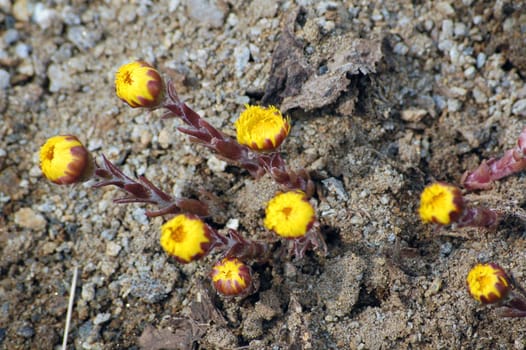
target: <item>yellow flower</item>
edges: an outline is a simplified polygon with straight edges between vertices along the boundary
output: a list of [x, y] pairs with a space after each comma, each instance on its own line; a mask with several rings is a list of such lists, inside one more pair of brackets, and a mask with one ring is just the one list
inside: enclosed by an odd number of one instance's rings
[[510, 279], [502, 268], [498, 264], [492, 263], [488, 263], [484, 264], [477, 264], [471, 269], [467, 277], [467, 285], [468, 291], [473, 298], [482, 303], [486, 304], [495, 303], [505, 298], [511, 289]]
[[93, 173], [94, 165], [91, 155], [78, 139], [74, 136], [70, 135], [60, 135], [49, 138], [40, 149], [40, 167], [45, 177], [57, 184], [71, 184], [88, 180]]
[[201, 220], [195, 216], [187, 214], [179, 214], [174, 217], [163, 225], [161, 231], [160, 243], [165, 252], [173, 257], [181, 263], [187, 263], [200, 258], [209, 252], [211, 245], [211, 237], [210, 228]]
[[158, 71], [144, 61], [134, 61], [120, 67], [115, 76], [115, 87], [117, 96], [122, 100], [134, 108], [139, 107], [153, 108], [159, 106], [163, 101], [165, 92], [165, 88], [163, 80]]
[[460, 189], [454, 186], [444, 183], [438, 182], [427, 186], [422, 193], [419, 210], [420, 217], [424, 223], [436, 223], [444, 225], [447, 225], [458, 220], [464, 208], [464, 203]]
[[304, 192], [298, 190], [278, 194], [268, 202], [265, 213], [264, 226], [268, 229], [273, 231], [280, 236], [286, 238], [296, 238], [304, 236], [311, 227], [315, 220], [315, 212], [313, 207], [307, 198]]
[[249, 293], [252, 289], [252, 276], [250, 268], [237, 258], [227, 257], [216, 263], [212, 268], [210, 275], [212, 279], [212, 283], [217, 292], [226, 296], [237, 296]]
[[290, 122], [289, 118], [284, 118], [279, 110], [273, 106], [266, 107], [246, 105], [245, 111], [241, 113], [239, 119], [235, 122], [235, 126], [237, 133], [237, 140], [239, 143], [247, 146], [254, 150], [261, 151], [272, 150], [279, 147], [290, 131]]

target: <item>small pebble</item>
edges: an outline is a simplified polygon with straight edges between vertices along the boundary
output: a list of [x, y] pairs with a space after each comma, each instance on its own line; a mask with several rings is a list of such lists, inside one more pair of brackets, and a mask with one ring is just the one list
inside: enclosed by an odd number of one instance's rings
[[168, 8], [169, 12], [173, 12], [177, 9], [179, 5], [181, 0], [169, 0], [169, 3]]
[[239, 219], [230, 218], [225, 225], [226, 228], [231, 228], [229, 229], [237, 230], [239, 227]]
[[39, 2], [35, 5], [32, 18], [34, 22], [38, 24], [42, 30], [49, 28], [53, 23], [53, 22], [57, 20], [58, 16], [55, 10], [44, 7], [46, 6], [41, 2]]
[[0, 69], [0, 89], [3, 90], [9, 88], [10, 84], [10, 76], [9, 72], [3, 69]]
[[93, 324], [91, 321], [87, 321], [79, 327], [78, 332], [79, 337], [82, 339], [87, 339], [90, 335], [92, 332], [93, 328]]
[[79, 25], [81, 23], [81, 19], [79, 15], [74, 11], [76, 11], [73, 7], [69, 6], [65, 6], [62, 10], [61, 15], [63, 22], [69, 26]]
[[453, 21], [449, 20], [443, 20], [442, 23], [442, 29], [440, 35], [440, 39], [442, 40], [451, 38], [453, 34], [453, 30], [454, 26], [453, 25]]
[[477, 55], [476, 62], [477, 68], [480, 69], [484, 66], [487, 57], [485, 53], [481, 52]]
[[451, 98], [447, 100], [447, 105], [449, 113], [450, 112], [456, 112], [460, 110], [462, 105], [462, 104], [459, 100], [452, 98]]
[[225, 161], [221, 160], [216, 157], [212, 155], [211, 155], [207, 161], [207, 165], [213, 172], [218, 173], [224, 172], [227, 166], [227, 164]]
[[106, 245], [106, 255], [113, 257], [119, 256], [118, 255], [119, 253], [122, 248], [121, 246], [111, 241], [108, 241]]
[[464, 23], [455, 23], [454, 30], [454, 35], [457, 37], [464, 37], [467, 33], [468, 32], [467, 27]]
[[15, 48], [15, 52], [18, 58], [26, 59], [29, 58], [31, 51], [31, 47], [28, 45], [24, 43], [18, 43]]
[[356, 225], [362, 225], [364, 222], [363, 218], [359, 215], [355, 215], [351, 217], [350, 222], [351, 224]]
[[97, 31], [89, 30], [83, 26], [72, 26], [74, 27], [69, 27], [67, 33], [67, 37], [76, 47], [82, 51], [86, 51], [91, 48], [94, 47], [97, 42], [101, 39], [102, 35], [102, 31]]
[[482, 91], [477, 87], [475, 87], [472, 92], [474, 98], [477, 103], [481, 104], [486, 103], [488, 99], [484, 92]]
[[93, 322], [95, 326], [96, 325], [102, 324], [110, 320], [111, 316], [111, 313], [101, 313], [97, 314]]
[[343, 183], [339, 180], [333, 177], [321, 181], [323, 182], [322, 183], [328, 191], [329, 191], [336, 194], [338, 198], [344, 201], [347, 201], [349, 197], [344, 187]]
[[408, 109], [401, 112], [401, 119], [405, 121], [412, 122], [417, 122], [421, 120], [422, 118], [428, 114], [427, 110], [423, 109]]
[[218, 6], [218, 2], [209, 0], [189, 0], [185, 2], [188, 16], [192, 19], [196, 20], [199, 25], [206, 27], [218, 28], [223, 25], [227, 9], [226, 7]]
[[10, 45], [18, 41], [20, 36], [18, 31], [15, 29], [9, 29], [4, 33], [3, 37], [3, 41], [8, 45]]
[[409, 49], [408, 46], [401, 42], [399, 42], [394, 46], [393, 50], [396, 54], [404, 56], [408, 53]]
[[148, 225], [149, 223], [148, 217], [146, 215], [146, 210], [143, 208], [135, 208], [132, 212], [132, 216], [135, 221], [143, 225]]
[[15, 223], [21, 227], [30, 229], [35, 230], [43, 230], [46, 226], [47, 222], [45, 218], [41, 214], [37, 213], [31, 208], [20, 208], [15, 214]]
[[444, 1], [436, 4], [436, 9], [443, 15], [447, 16], [451, 16], [455, 14], [455, 10], [454, 9], [448, 2]]
[[49, 88], [50, 92], [57, 92], [61, 90], [73, 90], [76, 82], [70, 71], [66, 70], [62, 65], [55, 64], [51, 64], [48, 68], [47, 75], [50, 81]]
[[30, 338], [34, 336], [35, 332], [33, 327], [27, 324], [23, 325], [17, 329], [16, 334], [24, 338]]
[[468, 79], [473, 79], [475, 77], [476, 71], [475, 67], [473, 66], [469, 66], [468, 68], [464, 70], [464, 76]]
[[28, 22], [30, 18], [30, 14], [29, 5], [27, 0], [15, 0], [12, 9], [13, 16], [19, 21], [24, 22]]
[[444, 257], [450, 255], [453, 249], [453, 245], [450, 242], [446, 242], [440, 246], [440, 254]]
[[246, 46], [238, 46], [234, 49], [235, 65], [236, 77], [239, 77], [238, 78], [242, 76], [249, 61], [250, 57], [250, 49]]
[[439, 292], [442, 286], [442, 280], [438, 277], [436, 278], [435, 278], [427, 290], [426, 289], [425, 296], [428, 297], [433, 296]]
[[161, 148], [165, 149], [169, 147], [172, 141], [170, 136], [170, 132], [165, 128], [160, 131], [158, 137], [158, 141]]
[[82, 286], [81, 297], [84, 301], [88, 302], [93, 300], [95, 297], [95, 291], [96, 289], [94, 283], [88, 282]]
[[519, 116], [526, 117], [526, 99], [522, 99], [517, 101], [513, 104], [512, 110], [512, 113]]
[[147, 303], [156, 303], [163, 300], [167, 297], [167, 293], [171, 292], [172, 288], [173, 287], [167, 288], [160, 281], [149, 276], [149, 275], [144, 274], [139, 277], [133, 280], [130, 289], [130, 294], [135, 297], [140, 299]]
[[126, 24], [131, 23], [135, 21], [137, 17], [137, 12], [135, 6], [131, 4], [125, 4], [127, 5], [123, 5], [119, 12], [118, 19], [119, 23], [124, 24]]

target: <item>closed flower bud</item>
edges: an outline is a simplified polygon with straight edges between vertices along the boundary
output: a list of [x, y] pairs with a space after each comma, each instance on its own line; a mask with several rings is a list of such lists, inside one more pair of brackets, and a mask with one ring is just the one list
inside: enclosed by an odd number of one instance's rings
[[279, 147], [290, 131], [290, 119], [284, 118], [279, 110], [273, 106], [266, 107], [246, 105], [245, 111], [241, 113], [239, 119], [235, 122], [235, 126], [237, 133], [237, 141], [241, 144], [245, 145], [254, 150], [259, 151], [265, 151], [272, 150]]
[[77, 137], [70, 135], [62, 135], [49, 138], [40, 149], [40, 167], [45, 177], [57, 184], [69, 184], [82, 182], [88, 180], [93, 173], [94, 165], [91, 155], [78, 139]]
[[305, 236], [314, 223], [316, 218], [314, 209], [312, 205], [308, 200], [304, 192], [298, 190], [278, 194], [268, 202], [265, 213], [264, 226], [268, 229], [273, 231], [278, 235], [285, 238], [297, 238]]
[[498, 302], [504, 299], [508, 294], [511, 289], [511, 283], [510, 279], [504, 270], [498, 264], [492, 263], [487, 263], [483, 264], [476, 264], [470, 271], [466, 279], [468, 291], [473, 298], [482, 303], [486, 304], [490, 304]]
[[210, 274], [213, 286], [216, 290], [219, 293], [226, 296], [242, 296], [250, 294], [253, 289], [253, 285], [251, 269], [248, 266], [238, 259], [233, 257], [228, 257], [222, 259], [213, 266]]
[[160, 243], [165, 252], [181, 263], [188, 263], [202, 257], [208, 253], [211, 247], [211, 233], [210, 229], [202, 220], [195, 216], [187, 214], [179, 214], [168, 221], [161, 227], [161, 234]]
[[163, 102], [165, 94], [165, 87], [164, 82], [159, 72], [146, 62], [142, 61], [134, 61], [120, 67], [115, 76], [115, 87], [117, 96], [133, 108], [139, 107], [152, 108], [158, 107]]
[[426, 187], [422, 193], [420, 202], [419, 213], [421, 220], [425, 223], [435, 223], [443, 225], [447, 225], [457, 221], [462, 214], [464, 207], [464, 201], [460, 189], [454, 186], [445, 183], [437, 182]]

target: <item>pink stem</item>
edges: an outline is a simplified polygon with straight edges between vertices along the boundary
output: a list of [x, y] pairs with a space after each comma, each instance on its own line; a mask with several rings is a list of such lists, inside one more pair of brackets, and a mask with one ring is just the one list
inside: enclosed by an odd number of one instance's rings
[[507, 176], [521, 171], [526, 168], [526, 126], [520, 133], [516, 147], [505, 152], [502, 158], [498, 159], [493, 158], [483, 161], [478, 168], [471, 172], [466, 172], [462, 177], [461, 182], [464, 187], [469, 190], [486, 189], [490, 188], [493, 181], [495, 181]]
[[313, 195], [315, 187], [307, 172], [303, 168], [296, 172], [289, 170], [278, 152], [266, 153], [256, 153], [246, 146], [240, 144], [232, 138], [217, 130], [183, 102], [179, 98], [172, 83], [168, 82], [168, 89], [167, 100], [163, 106], [169, 111], [163, 116], [166, 118], [175, 116], [180, 118], [188, 127], [178, 127], [178, 130], [190, 136], [193, 141], [200, 143], [214, 151], [223, 158], [231, 163], [236, 164], [245, 169], [256, 179], [260, 178], [265, 172], [269, 173], [276, 182], [289, 190], [299, 189], [305, 192], [309, 198]]
[[472, 226], [477, 227], [495, 227], [498, 222], [498, 214], [493, 210], [488, 208], [482, 207], [466, 207], [461, 216], [457, 222], [460, 227]]
[[102, 165], [95, 164], [94, 178], [100, 180], [91, 187], [98, 188], [113, 185], [128, 193], [128, 195], [122, 198], [115, 199], [114, 203], [145, 203], [154, 204], [160, 207], [160, 209], [146, 212], [147, 217], [154, 217], [169, 214], [177, 214], [181, 212], [188, 212], [202, 217], [208, 215], [208, 209], [207, 205], [200, 201], [195, 199], [179, 198], [175, 199], [171, 196], [161, 190], [149, 181], [146, 177], [140, 176], [137, 181], [126, 175], [102, 154]]

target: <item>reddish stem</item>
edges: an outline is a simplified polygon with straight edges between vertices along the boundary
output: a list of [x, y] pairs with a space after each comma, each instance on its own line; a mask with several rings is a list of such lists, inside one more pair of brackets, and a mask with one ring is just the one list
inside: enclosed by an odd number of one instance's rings
[[161, 190], [150, 182], [146, 177], [140, 176], [137, 181], [126, 175], [102, 154], [102, 165], [95, 164], [94, 178], [98, 180], [92, 187], [97, 188], [112, 185], [117, 187], [129, 194], [122, 198], [114, 199], [114, 203], [145, 203], [154, 204], [160, 207], [160, 209], [146, 212], [147, 217], [154, 217], [169, 214], [177, 214], [183, 212], [188, 212], [203, 217], [208, 215], [208, 209], [207, 205], [200, 201], [195, 199], [179, 198], [176, 199]]
[[461, 182], [464, 187], [469, 190], [486, 189], [490, 188], [493, 181], [495, 181], [507, 176], [521, 171], [526, 169], [526, 126], [521, 132], [518, 138], [517, 146], [505, 152], [502, 158], [498, 159], [493, 158], [483, 161], [480, 166], [471, 172], [466, 172], [462, 177]]
[[231, 163], [236, 164], [245, 169], [256, 179], [260, 178], [265, 172], [269, 173], [276, 182], [289, 190], [300, 189], [306, 193], [308, 198], [314, 194], [314, 184], [305, 170], [301, 169], [296, 172], [289, 170], [281, 156], [278, 152], [266, 153], [260, 153], [254, 152], [246, 146], [240, 144], [235, 140], [216, 129], [188, 106], [183, 102], [181, 102], [172, 83], [170, 81], [167, 85], [167, 100], [163, 106], [169, 111], [162, 117], [179, 117], [188, 127], [178, 127], [178, 130], [190, 136], [192, 141], [200, 143], [214, 151], [223, 158]]
[[457, 222], [460, 227], [472, 226], [477, 227], [495, 227], [498, 222], [498, 214], [493, 210], [488, 208], [482, 207], [466, 207], [463, 211], [460, 217]]

